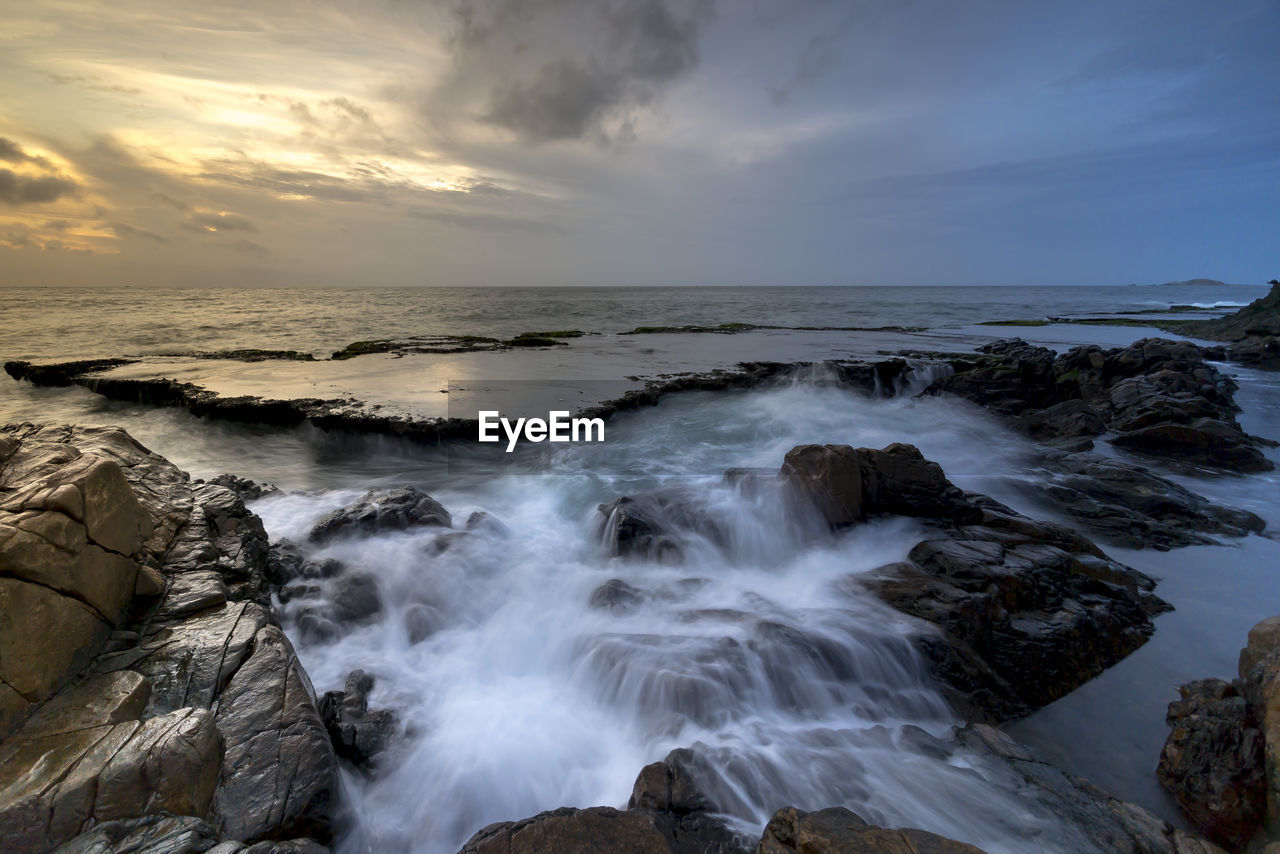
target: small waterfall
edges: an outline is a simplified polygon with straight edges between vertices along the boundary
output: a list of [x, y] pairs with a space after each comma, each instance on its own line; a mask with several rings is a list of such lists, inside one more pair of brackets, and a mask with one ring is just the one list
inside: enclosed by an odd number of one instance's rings
[[936, 381], [954, 374], [954, 369], [949, 363], [908, 359], [909, 367], [896, 378], [894, 391], [896, 396], [905, 397], [913, 397], [922, 392]]

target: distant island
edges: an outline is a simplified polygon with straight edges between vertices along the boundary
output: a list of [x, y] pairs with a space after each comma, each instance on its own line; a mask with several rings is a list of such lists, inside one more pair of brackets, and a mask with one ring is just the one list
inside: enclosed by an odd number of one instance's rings
[[1187, 280], [1165, 282], [1164, 285], [1171, 286], [1221, 286], [1226, 284], [1225, 282], [1207, 278], [1195, 278]]

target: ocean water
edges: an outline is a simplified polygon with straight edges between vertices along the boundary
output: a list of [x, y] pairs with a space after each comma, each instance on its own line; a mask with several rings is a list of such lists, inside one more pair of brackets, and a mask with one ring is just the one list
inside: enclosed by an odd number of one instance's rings
[[[776, 808], [846, 805], [873, 822], [926, 828], [998, 852], [1097, 850], [1027, 799], [1009, 773], [947, 740], [955, 719], [907, 641], [913, 624], [860, 591], [858, 576], [907, 554], [919, 531], [906, 520], [877, 523], [831, 537], [770, 493], [744, 494], [724, 486], [718, 473], [731, 466], [775, 467], [796, 443], [835, 442], [877, 447], [899, 440], [915, 444], [957, 483], [1044, 518], [1017, 486], [1038, 476], [1032, 445], [979, 408], [949, 398], [871, 400], [833, 388], [813, 374], [769, 389], [678, 395], [612, 419], [607, 445], [557, 447], [531, 475], [450, 466], [443, 451], [392, 440], [201, 420], [184, 412], [105, 401], [80, 388], [38, 389], [0, 377], [2, 419], [118, 424], [198, 477], [227, 471], [278, 484], [285, 492], [253, 503], [272, 536], [302, 540], [315, 520], [374, 486], [414, 483], [446, 504], [459, 530], [472, 512], [485, 510], [502, 524], [464, 537], [427, 529], [334, 543], [316, 552], [372, 574], [384, 605], [377, 619], [333, 637], [309, 628], [302, 599], [281, 606], [282, 618], [319, 692], [339, 688], [349, 670], [360, 666], [378, 679], [371, 704], [396, 710], [406, 730], [380, 775], [346, 774], [341, 852], [450, 852], [486, 823], [521, 818], [555, 806], [624, 805], [638, 770], [676, 747], [690, 747], [708, 762], [712, 795], [744, 833], [755, 834]], [[942, 330], [957, 347], [1014, 334], [1059, 348], [1083, 341], [1124, 344], [1143, 332], [1121, 327], [975, 328], [983, 320], [1242, 304], [1264, 293], [1262, 288], [1119, 287], [1115, 288], [550, 289], [390, 291], [111, 291], [55, 289], [8, 291], [0, 308], [0, 356], [48, 359], [241, 347], [296, 348], [321, 354], [361, 338], [446, 334], [509, 335], [528, 330], [575, 328], [612, 335], [636, 326], [749, 322], [788, 326], [912, 326]], [[1158, 592], [1178, 609], [1157, 619], [1154, 640], [1107, 673], [1012, 728], [1053, 761], [1176, 822], [1179, 814], [1154, 783], [1165, 709], [1180, 681], [1230, 673], [1249, 625], [1274, 611], [1280, 544], [1264, 537], [1164, 553], [1110, 550], [1161, 581]], [[682, 562], [616, 559], [604, 545], [600, 503], [652, 489], [671, 489], [727, 534], [713, 538], [695, 524], [675, 524], [687, 555]], [[1228, 477], [1149, 465], [1221, 503], [1247, 507], [1280, 527], [1279, 475]], [[1275, 375], [1223, 366], [1238, 377], [1245, 429], [1280, 439], [1280, 386]], [[515, 372], [555, 357], [558, 371], [591, 371], [590, 348], [491, 354], [496, 370]], [[639, 592], [632, 609], [592, 608], [592, 591], [616, 577]], [[744, 357], [769, 358], [791, 340], [783, 333], [736, 339]], [[709, 359], [726, 336], [698, 336]], [[405, 360], [405, 384], [422, 365]]]
[[799, 327], [957, 327], [984, 321], [1164, 309], [1171, 305], [1240, 306], [1266, 293], [1265, 286], [1031, 287], [484, 288], [388, 288], [316, 289], [250, 288], [193, 289], [32, 287], [0, 289], [0, 357], [7, 359], [65, 359], [97, 356], [243, 348], [295, 349], [325, 355], [356, 340], [454, 334], [507, 338], [524, 332], [571, 329], [611, 335], [641, 326], [710, 325], [733, 322]]

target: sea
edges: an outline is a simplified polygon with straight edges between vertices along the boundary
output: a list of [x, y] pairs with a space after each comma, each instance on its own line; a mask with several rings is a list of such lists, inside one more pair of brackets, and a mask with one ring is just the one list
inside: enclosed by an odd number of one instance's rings
[[[336, 633], [310, 631], [299, 602], [280, 603], [282, 622], [319, 692], [341, 688], [348, 672], [361, 667], [377, 679], [370, 705], [396, 711], [402, 733], [377, 774], [344, 771], [339, 852], [453, 852], [481, 827], [561, 806], [625, 806], [638, 770], [676, 748], [692, 748], [712, 770], [709, 792], [742, 833], [757, 835], [775, 809], [847, 806], [872, 823], [922, 828], [999, 852], [1100, 850], [1033, 799], [1007, 768], [959, 747], [949, 735], [958, 721], [911, 644], [912, 622], [859, 590], [857, 576], [904, 557], [922, 532], [911, 520], [882, 520], [835, 537], [781, 511], [776, 496], [723, 489], [720, 472], [738, 466], [773, 468], [798, 443], [915, 444], [962, 488], [983, 491], [1031, 516], [1056, 518], [1027, 495], [1026, 484], [1044, 478], [1031, 442], [968, 402], [939, 397], [870, 399], [803, 374], [777, 386], [730, 392], [688, 392], [609, 419], [609, 442], [549, 448], [537, 471], [465, 473], [440, 464], [440, 450], [393, 439], [200, 419], [185, 412], [105, 400], [81, 388], [37, 388], [0, 376], [0, 420], [117, 424], [197, 478], [228, 472], [279, 485], [280, 492], [250, 503], [272, 537], [303, 541], [315, 520], [372, 488], [409, 483], [428, 491], [451, 511], [456, 527], [479, 510], [501, 523], [445, 542], [437, 530], [406, 531], [327, 545], [317, 553], [374, 575], [383, 605], [377, 619]], [[456, 335], [505, 338], [531, 331], [580, 329], [592, 344], [485, 354], [487, 369], [514, 378], [553, 358], [557, 375], [597, 377], [604, 356], [637, 377], [653, 375], [655, 354], [679, 348], [687, 368], [829, 346], [842, 352], [947, 345], [958, 351], [1014, 335], [1061, 350], [1080, 342], [1118, 346], [1160, 331], [1140, 326], [983, 326], [986, 321], [1133, 315], [1214, 316], [1265, 294], [1264, 286], [1130, 286], [1098, 287], [567, 288], [278, 289], [13, 288], [0, 291], [0, 358], [44, 361], [246, 348], [295, 349], [322, 357], [354, 341]], [[1180, 812], [1154, 781], [1167, 707], [1183, 681], [1230, 676], [1250, 625], [1280, 610], [1280, 542], [1265, 535], [1164, 552], [1108, 547], [1111, 556], [1159, 579], [1158, 593], [1176, 609], [1156, 618], [1152, 641], [1096, 679], [1007, 729], [1050, 761], [1181, 826]], [[605, 546], [602, 503], [652, 489], [676, 489], [729, 534], [714, 541], [688, 531], [682, 562], [623, 560]], [[1280, 474], [1231, 476], [1144, 460], [1142, 464], [1220, 503], [1252, 510], [1280, 531]], [[1280, 440], [1280, 376], [1220, 363], [1239, 383], [1240, 422], [1248, 432]], [[367, 356], [383, 383], [413, 385], [434, 356]], [[623, 336], [640, 326], [717, 326], [728, 322], [774, 327], [766, 334], [677, 333]], [[594, 608], [591, 594], [615, 578], [638, 592], [628, 608]], [[268, 363], [254, 381], [270, 386], [271, 372], [300, 369]]]

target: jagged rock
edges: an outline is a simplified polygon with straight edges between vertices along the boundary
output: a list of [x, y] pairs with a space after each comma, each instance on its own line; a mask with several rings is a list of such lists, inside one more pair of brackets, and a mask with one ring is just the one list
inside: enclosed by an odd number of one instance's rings
[[382, 602], [375, 577], [368, 573], [355, 573], [338, 578], [334, 583], [331, 596], [333, 618], [340, 625], [361, 622], [379, 614], [382, 610]]
[[1265, 529], [1265, 521], [1251, 512], [1222, 506], [1196, 495], [1184, 487], [1132, 463], [1091, 453], [1050, 451], [1041, 460], [1051, 477], [1048, 481], [1018, 482], [1019, 488], [1069, 516], [1106, 542], [1133, 548], [1151, 547], [1162, 550], [1185, 545], [1217, 543], [1210, 535], [1243, 536]]
[[1261, 441], [1246, 435], [1235, 421], [1234, 382], [1207, 362], [1201, 350], [1190, 342], [1146, 338], [1126, 347], [1105, 350], [1095, 345], [1074, 348], [1061, 356], [1014, 338], [979, 347], [982, 357], [970, 361], [953, 360], [956, 373], [933, 382], [925, 392], [957, 394], [1011, 418], [1037, 438], [1049, 439], [1100, 434], [1106, 426], [1121, 432], [1114, 443], [1132, 450], [1235, 471], [1251, 472], [1270, 470], [1273, 466], [1257, 448]]
[[253, 652], [231, 679], [218, 702], [217, 723], [227, 744], [221, 777], [213, 798], [213, 809], [222, 833], [232, 838], [247, 841], [306, 837], [327, 843], [331, 833], [329, 821], [330, 804], [337, 791], [333, 749], [314, 703], [313, 689], [288, 640], [276, 626], [261, 627], [253, 639]]
[[844, 808], [829, 808], [813, 812], [805, 812], [788, 807], [775, 813], [764, 830], [763, 836], [755, 850], [755, 854], [985, 854], [979, 848], [918, 829], [887, 829], [869, 825], [853, 812]]
[[[244, 846], [225, 837], [287, 839], [299, 831], [327, 840], [329, 783], [336, 768], [305, 677], [267, 607], [267, 540], [260, 521], [245, 509], [241, 498], [218, 484], [197, 483], [117, 429], [22, 425], [0, 428], [0, 458], [8, 501], [26, 527], [34, 512], [66, 516], [84, 527], [83, 540], [134, 562], [134, 573], [118, 573], [111, 587], [86, 588], [86, 601], [19, 578], [0, 578], [0, 667], [17, 661], [16, 684], [51, 692], [87, 668], [88, 675], [42, 705], [0, 680], [0, 725], [16, 729], [0, 745], [0, 811], [7, 851], [46, 851], [68, 838], [68, 851], [191, 850], [239, 851]], [[48, 471], [81, 471], [86, 490], [49, 489]], [[70, 525], [44, 523], [35, 529], [74, 547], [81, 539]], [[116, 624], [99, 612], [113, 595], [126, 602]], [[290, 843], [280, 850], [307, 850], [314, 843]], [[149, 818], [155, 812], [182, 814], [173, 820]], [[65, 656], [61, 643], [70, 639], [76, 650]], [[77, 628], [76, 619], [91, 626], [87, 638]], [[38, 653], [26, 652], [23, 643], [40, 643]], [[26, 626], [26, 641], [14, 635]], [[110, 548], [132, 548], [127, 556]]]
[[338, 536], [360, 535], [365, 536], [380, 532], [402, 530], [422, 526], [435, 526], [450, 527], [452, 523], [450, 514], [439, 502], [410, 485], [394, 489], [380, 489], [372, 490], [356, 501], [325, 516], [311, 529], [310, 538], [316, 542], [323, 542]]
[[1156, 777], [1198, 826], [1204, 829], [1211, 837], [1237, 849], [1251, 838], [1265, 814], [1267, 785], [1264, 768], [1263, 739], [1247, 703], [1234, 685], [1218, 679], [1207, 679], [1180, 686], [1181, 699], [1170, 704], [1166, 720], [1172, 728], [1162, 751]]
[[217, 781], [223, 742], [210, 712], [204, 709], [184, 709], [140, 722], [130, 721], [35, 737], [5, 747], [0, 762], [0, 820], [8, 852], [42, 852], [77, 835], [89, 820], [107, 821], [163, 813], [205, 816]]
[[227, 473], [209, 479], [209, 483], [225, 487], [234, 493], [244, 502], [256, 500], [264, 496], [279, 493], [279, 489], [272, 484], [256, 482], [250, 479]]
[[1280, 370], [1280, 335], [1273, 334], [1264, 336], [1251, 336], [1226, 347], [1226, 355], [1233, 361], [1252, 367], [1268, 370]]
[[266, 576], [271, 583], [278, 586], [287, 584], [302, 575], [302, 567], [306, 560], [305, 554], [298, 544], [288, 539], [280, 539], [270, 545], [269, 551], [266, 559]]
[[671, 851], [692, 854], [737, 854], [746, 850], [745, 840], [730, 830], [723, 820], [715, 815], [720, 811], [701, 790], [698, 781], [700, 775], [704, 778], [710, 773], [698, 755], [687, 749], [672, 750], [662, 761], [645, 766], [637, 776], [627, 809], [648, 813], [653, 823], [666, 837]]
[[962, 491], [947, 481], [940, 466], [925, 459], [915, 446], [894, 443], [881, 450], [851, 447], [846, 445], [802, 445], [790, 450], [778, 475], [815, 504], [830, 525], [843, 526], [864, 521], [871, 515], [887, 514], [949, 519], [973, 515], [973, 508], [964, 500]]
[[368, 710], [368, 698], [375, 680], [362, 670], [354, 670], [347, 676], [344, 690], [327, 692], [321, 700], [319, 710], [336, 753], [364, 770], [370, 770], [380, 754], [384, 752], [396, 733], [397, 721], [395, 714], [389, 710]]

